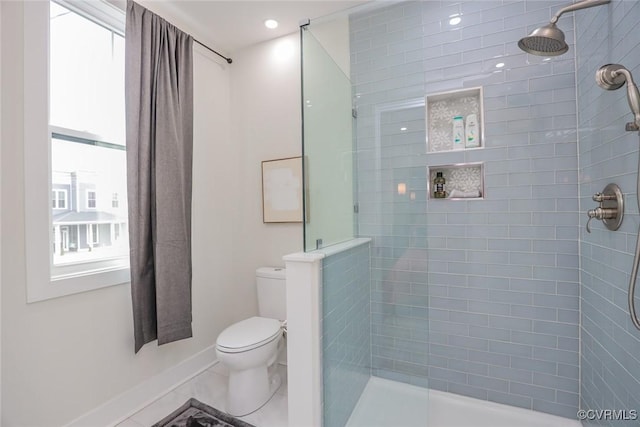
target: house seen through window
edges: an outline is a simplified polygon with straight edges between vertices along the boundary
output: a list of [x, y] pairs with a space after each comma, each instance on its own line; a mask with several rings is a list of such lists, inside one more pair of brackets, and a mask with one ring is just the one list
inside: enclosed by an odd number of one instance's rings
[[106, 262], [112, 267], [114, 260], [121, 259], [123, 264], [128, 261], [124, 91], [124, 38], [121, 31], [104, 24], [63, 2], [58, 3], [51, 1], [50, 6], [50, 121], [51, 140], [52, 240], [53, 278], [57, 267], [67, 274], [81, 274], [105, 268]]

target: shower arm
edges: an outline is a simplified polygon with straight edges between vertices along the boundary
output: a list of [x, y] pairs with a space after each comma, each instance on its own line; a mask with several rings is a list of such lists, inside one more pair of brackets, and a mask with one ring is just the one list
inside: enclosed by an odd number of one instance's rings
[[593, 7], [607, 4], [611, 2], [611, 0], [584, 0], [579, 2], [572, 4], [562, 8], [554, 15], [550, 22], [554, 24], [557, 22], [561, 15], [565, 13]]

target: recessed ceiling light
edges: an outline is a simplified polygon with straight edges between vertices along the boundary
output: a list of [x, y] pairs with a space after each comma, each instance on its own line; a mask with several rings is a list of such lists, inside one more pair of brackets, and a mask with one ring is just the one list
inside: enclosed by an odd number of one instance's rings
[[268, 19], [264, 21], [264, 25], [268, 28], [270, 29], [274, 29], [278, 27], [278, 23], [276, 20], [272, 19]]

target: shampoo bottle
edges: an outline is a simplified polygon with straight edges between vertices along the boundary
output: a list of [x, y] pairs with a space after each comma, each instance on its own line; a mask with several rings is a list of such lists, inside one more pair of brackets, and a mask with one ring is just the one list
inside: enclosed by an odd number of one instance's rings
[[468, 148], [478, 147], [480, 144], [478, 132], [478, 126], [476, 113], [468, 115], [466, 120], [465, 135], [465, 147]]
[[455, 116], [453, 119], [453, 140], [452, 138], [453, 146], [452, 150], [457, 150], [465, 148], [464, 137], [465, 139], [465, 131], [464, 124], [462, 116]]
[[436, 177], [434, 180], [434, 198], [446, 198], [445, 183], [445, 179], [442, 172], [438, 172], [436, 173]]

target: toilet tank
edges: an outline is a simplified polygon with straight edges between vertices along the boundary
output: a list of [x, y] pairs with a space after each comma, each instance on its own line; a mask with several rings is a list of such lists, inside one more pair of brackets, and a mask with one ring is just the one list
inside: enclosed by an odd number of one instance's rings
[[286, 320], [286, 292], [285, 269], [277, 267], [261, 267], [256, 270], [256, 281], [258, 302], [259, 316], [281, 320]]

